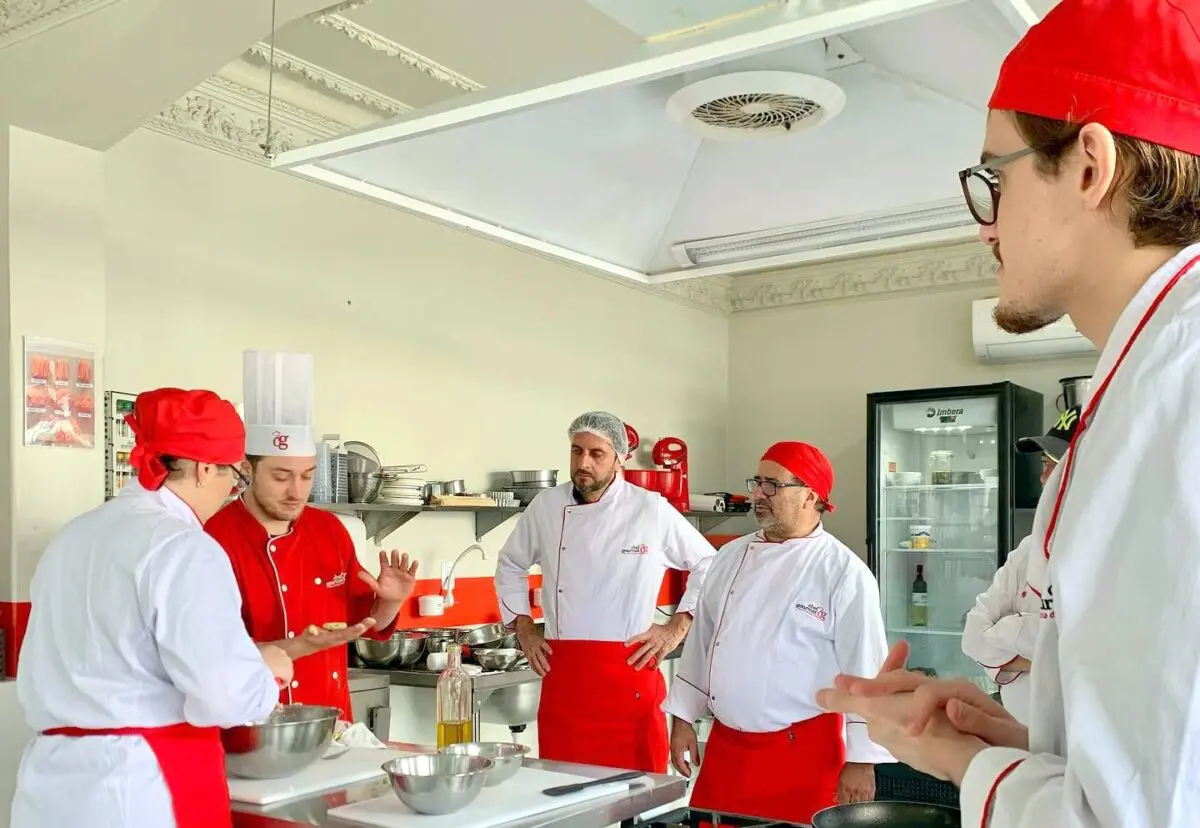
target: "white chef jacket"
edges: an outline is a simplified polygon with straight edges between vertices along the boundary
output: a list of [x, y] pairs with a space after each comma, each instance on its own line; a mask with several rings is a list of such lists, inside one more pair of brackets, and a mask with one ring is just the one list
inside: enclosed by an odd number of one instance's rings
[[[761, 534], [746, 535], [723, 546], [706, 580], [664, 710], [685, 721], [696, 722], [707, 707], [725, 726], [748, 732], [774, 732], [824, 713], [815, 700], [817, 690], [833, 685], [836, 674], [875, 675], [889, 652], [876, 580], [864, 562], [820, 525], [811, 535], [781, 543], [766, 542]], [[869, 740], [866, 727], [860, 717], [847, 716], [845, 727], [846, 761], [861, 763], [895, 762], [887, 751]]]
[[[247, 634], [240, 613], [240, 598], [227, 555], [207, 534], [191, 508], [166, 488], [151, 493], [132, 481], [115, 499], [69, 522], [49, 544], [36, 569], [31, 586], [32, 613], [21, 652], [16, 688], [28, 725], [35, 733], [56, 727], [107, 728], [164, 726], [185, 721], [195, 725], [227, 727], [267, 717], [278, 702], [275, 679]], [[62, 828], [84, 824], [106, 828], [163, 828], [174, 824], [170, 797], [150, 747], [137, 736], [36, 736], [23, 754], [12, 811], [13, 828]]]
[[[1072, 474], [1051, 548], [1050, 569], [1054, 617], [1044, 620], [1033, 658], [1030, 751], [987, 748], [970, 765], [961, 790], [964, 825], [1015, 828], [1193, 828], [1200, 816], [1200, 527], [1200, 270], [1195, 266], [1166, 297], [1133, 345], [1076, 445]], [[1153, 275], [1123, 312], [1101, 354], [1095, 377], [1107, 376], [1144, 315], [1171, 277], [1200, 251], [1194, 244]], [[1064, 460], [1049, 479], [1038, 508], [1039, 517], [1048, 520], [1066, 464]], [[989, 823], [982, 812], [994, 790], [994, 807]]]
[[541, 567], [546, 638], [621, 643], [647, 630], [653, 622], [657, 600], [667, 568], [690, 572], [686, 589], [676, 608], [680, 613], [693, 611], [716, 549], [661, 494], [631, 485], [618, 476], [595, 504], [576, 503], [571, 482], [544, 491], [531, 502], [499, 554], [495, 583], [503, 622], [510, 625], [518, 615], [530, 615], [528, 571], [535, 564]]
[[998, 685], [1005, 708], [1024, 725], [1029, 722], [1030, 674], [1025, 672], [1016, 673], [999, 669], [1018, 655], [1032, 661], [1043, 610], [1043, 592], [1048, 580], [1048, 567], [1043, 550], [1044, 529], [1023, 539], [996, 574], [989, 589], [978, 596], [966, 619], [962, 642], [963, 653], [978, 662]]

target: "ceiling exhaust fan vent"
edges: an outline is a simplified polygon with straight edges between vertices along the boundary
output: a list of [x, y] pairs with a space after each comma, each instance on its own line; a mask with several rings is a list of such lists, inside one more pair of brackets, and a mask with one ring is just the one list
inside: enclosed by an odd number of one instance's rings
[[713, 76], [684, 86], [667, 101], [669, 117], [707, 138], [730, 140], [791, 135], [821, 125], [836, 116], [845, 105], [845, 94], [840, 87], [822, 78], [797, 72], [769, 71], [747, 71]]

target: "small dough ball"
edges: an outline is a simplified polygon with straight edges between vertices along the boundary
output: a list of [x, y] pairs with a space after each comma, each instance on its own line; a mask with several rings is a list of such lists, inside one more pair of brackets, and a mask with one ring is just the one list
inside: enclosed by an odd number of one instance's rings
[[323, 629], [330, 631], [337, 631], [346, 629], [348, 625], [344, 622], [327, 622], [323, 624]]

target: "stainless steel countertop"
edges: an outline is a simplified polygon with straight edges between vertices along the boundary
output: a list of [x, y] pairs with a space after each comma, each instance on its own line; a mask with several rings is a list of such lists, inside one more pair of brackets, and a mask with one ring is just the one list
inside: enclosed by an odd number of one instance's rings
[[[686, 782], [680, 777], [648, 774], [645, 778], [634, 783], [629, 791], [597, 799], [519, 820], [498, 823], [492, 828], [607, 828], [680, 799], [686, 794]], [[392, 794], [387, 779], [379, 779], [265, 808], [233, 803], [233, 828], [293, 828], [297, 826], [313, 826], [329, 828], [351, 824], [328, 817], [328, 810], [346, 804]], [[526, 766], [599, 779], [617, 773], [613, 769], [527, 759]], [[432, 747], [408, 744], [393, 744], [396, 749], [418, 752], [434, 752]]]

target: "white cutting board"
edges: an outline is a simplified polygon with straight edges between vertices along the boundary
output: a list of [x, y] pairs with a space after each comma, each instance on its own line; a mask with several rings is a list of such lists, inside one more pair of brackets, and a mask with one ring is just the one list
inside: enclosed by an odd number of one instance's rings
[[454, 813], [443, 815], [422, 815], [411, 810], [393, 794], [374, 799], [341, 806], [330, 810], [327, 815], [342, 820], [382, 828], [489, 828], [583, 802], [629, 791], [630, 782], [623, 782], [589, 788], [574, 794], [555, 797], [543, 795], [542, 790], [555, 786], [592, 781], [588, 778], [525, 767], [520, 769], [513, 777], [494, 787], [485, 787], [471, 805]]
[[351, 748], [335, 758], [318, 760], [293, 776], [277, 779], [255, 780], [230, 777], [228, 781], [231, 799], [237, 802], [262, 806], [274, 804], [384, 776], [381, 765], [392, 759], [411, 754], [410, 752], [372, 748]]

